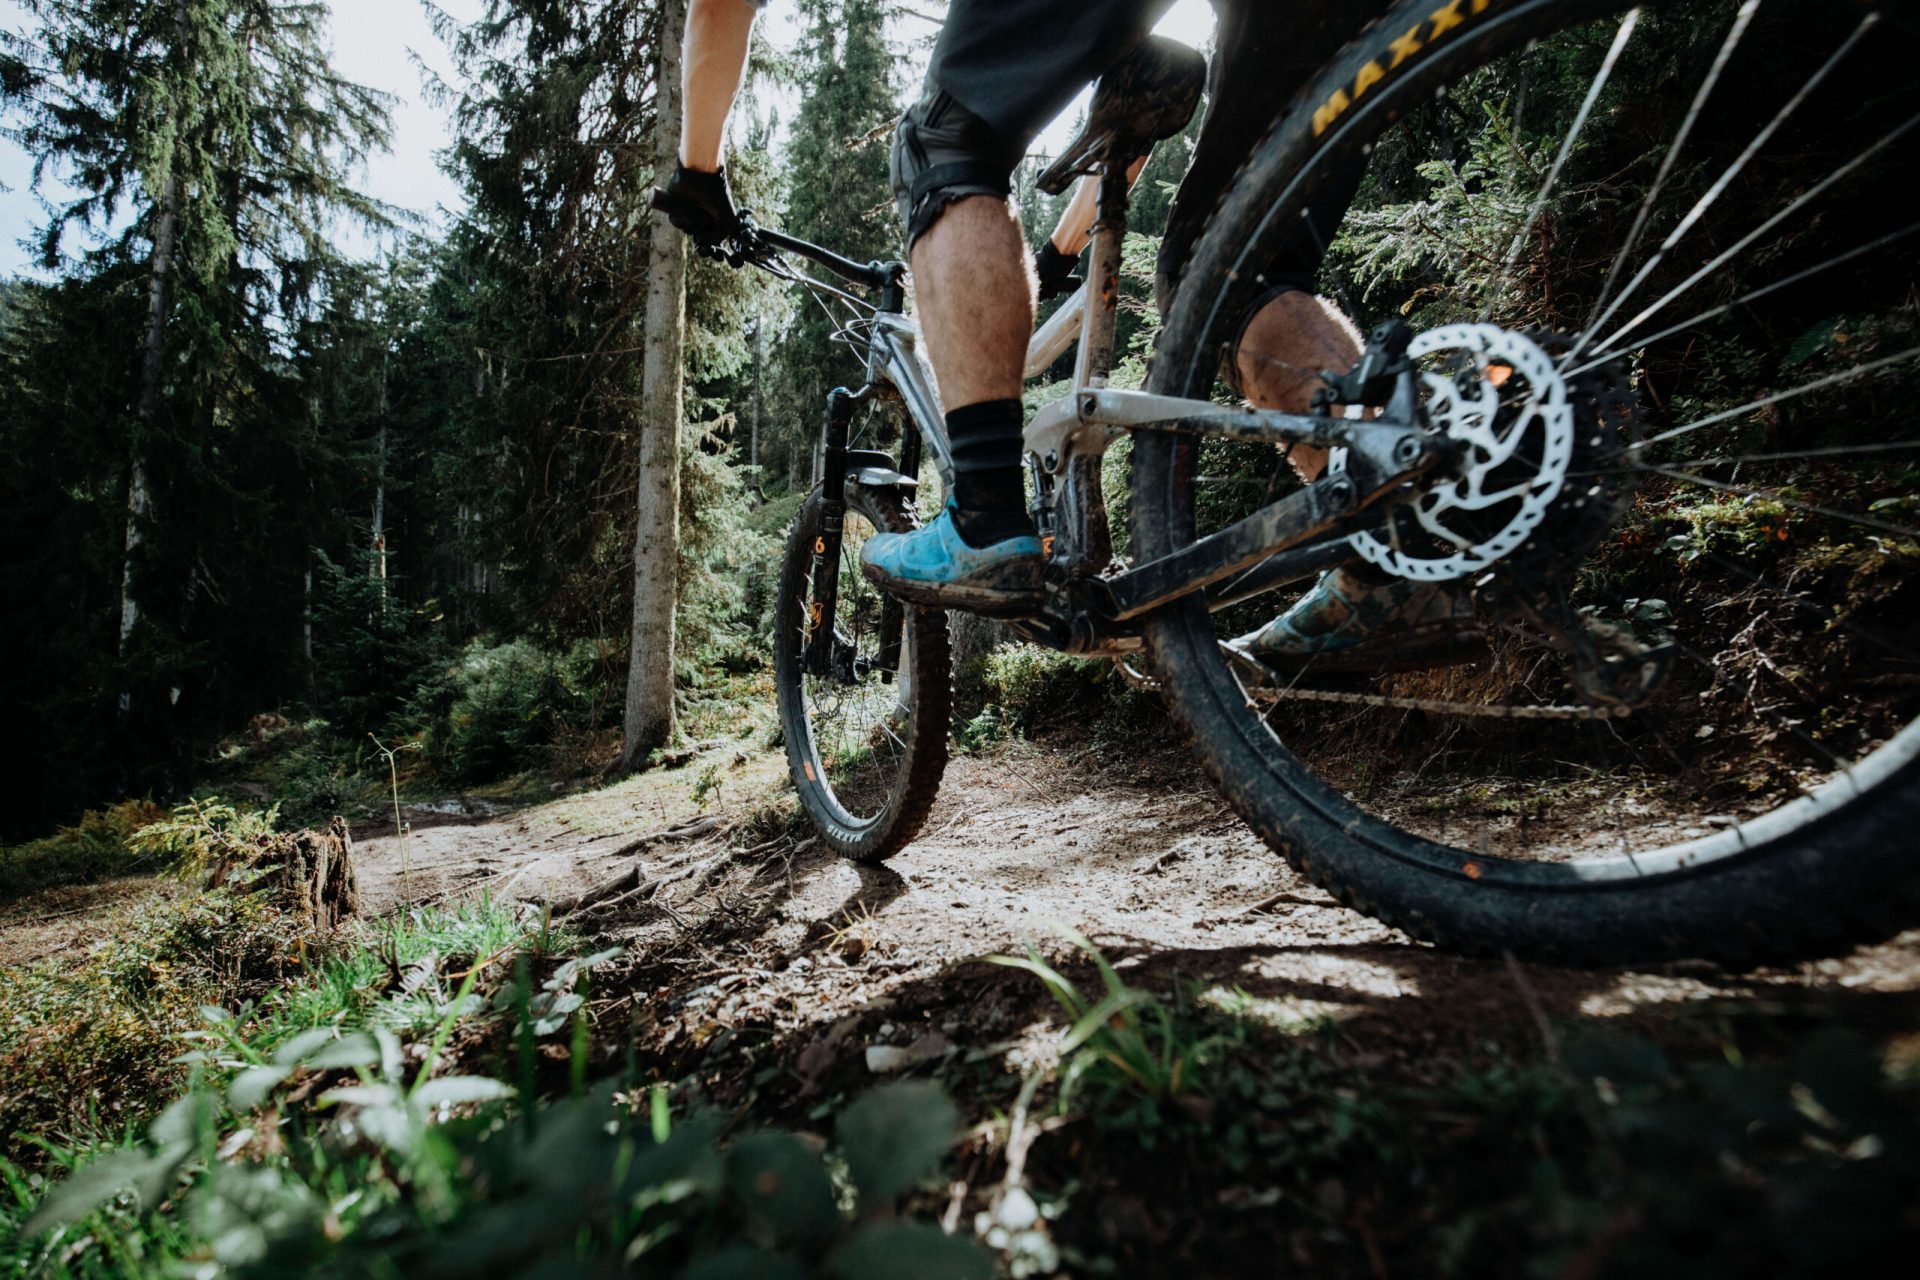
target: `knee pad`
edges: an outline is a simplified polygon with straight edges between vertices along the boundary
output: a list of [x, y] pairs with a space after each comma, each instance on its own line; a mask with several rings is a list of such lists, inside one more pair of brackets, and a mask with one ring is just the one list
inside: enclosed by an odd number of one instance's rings
[[908, 250], [955, 200], [979, 194], [1005, 199], [1011, 192], [1011, 177], [1024, 155], [1024, 146], [1009, 141], [942, 89], [929, 85], [926, 93], [899, 119], [891, 151], [891, 183], [906, 231]]

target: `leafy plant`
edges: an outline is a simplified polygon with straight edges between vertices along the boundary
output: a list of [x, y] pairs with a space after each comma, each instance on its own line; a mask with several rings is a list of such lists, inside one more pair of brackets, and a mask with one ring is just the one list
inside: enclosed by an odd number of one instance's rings
[[444, 780], [461, 783], [496, 779], [532, 765], [551, 741], [561, 719], [585, 703], [580, 690], [570, 686], [559, 658], [526, 640], [492, 646], [476, 640], [433, 678], [423, 683], [410, 701], [405, 718], [426, 736], [428, 758]]
[[1060, 1080], [1059, 1107], [1066, 1110], [1083, 1087], [1101, 1101], [1123, 1092], [1137, 1092], [1152, 1100], [1172, 1100], [1201, 1087], [1200, 1075], [1225, 1041], [1215, 1036], [1192, 1037], [1170, 1008], [1154, 994], [1128, 986], [1091, 941], [1075, 932], [1062, 930], [1062, 936], [1090, 958], [1099, 972], [1103, 990], [1095, 995], [1084, 994], [1029, 945], [1025, 957], [992, 956], [990, 962], [1026, 971], [1038, 977], [1071, 1020], [1057, 1047], [1065, 1066]]
[[[242, 1070], [225, 1097], [239, 1111], [256, 1109], [296, 1070], [352, 1070], [359, 1080], [322, 1093], [318, 1106], [337, 1113], [331, 1123], [263, 1163], [232, 1160], [250, 1128], [222, 1137], [218, 1099], [195, 1092], [171, 1106], [142, 1142], [86, 1163], [48, 1195], [23, 1226], [23, 1237], [103, 1227], [110, 1208], [148, 1218], [171, 1196], [212, 1259], [238, 1276], [281, 1276], [290, 1267], [344, 1275], [386, 1270], [429, 1276], [521, 1274], [538, 1267], [642, 1266], [648, 1273], [712, 1280], [734, 1277], [987, 1279], [992, 1265], [973, 1242], [891, 1215], [899, 1200], [939, 1165], [958, 1130], [958, 1114], [934, 1086], [918, 1083], [885, 1086], [853, 1104], [840, 1118], [838, 1143], [858, 1209], [843, 1215], [833, 1176], [818, 1147], [793, 1134], [758, 1130], [724, 1143], [721, 1119], [700, 1114], [675, 1127], [661, 1089], [622, 1093], [611, 1082], [583, 1096], [503, 1115], [514, 1089], [482, 1077], [425, 1078], [445, 1035], [437, 1035], [418, 1078], [407, 1083], [399, 1043], [386, 1035], [335, 1037], [322, 1028], [286, 1044], [271, 1062]], [[331, 1205], [326, 1191], [343, 1173], [361, 1192]]]

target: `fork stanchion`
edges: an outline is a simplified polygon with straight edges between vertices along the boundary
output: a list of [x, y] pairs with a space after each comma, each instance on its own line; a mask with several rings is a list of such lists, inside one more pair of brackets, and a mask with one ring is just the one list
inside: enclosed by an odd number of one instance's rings
[[814, 548], [811, 600], [809, 605], [804, 668], [811, 676], [824, 677], [831, 673], [834, 644], [840, 555], [844, 529], [847, 445], [854, 410], [866, 395], [840, 387], [829, 393], [821, 484], [822, 498]]

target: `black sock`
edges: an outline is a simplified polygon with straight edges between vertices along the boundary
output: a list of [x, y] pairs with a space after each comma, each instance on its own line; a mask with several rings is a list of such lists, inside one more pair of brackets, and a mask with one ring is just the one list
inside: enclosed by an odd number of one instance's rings
[[1034, 529], [1027, 509], [1022, 463], [1024, 454], [1022, 402], [1016, 399], [981, 402], [956, 409], [945, 416], [955, 469], [955, 526], [966, 543], [979, 549], [1016, 536], [1032, 536]]

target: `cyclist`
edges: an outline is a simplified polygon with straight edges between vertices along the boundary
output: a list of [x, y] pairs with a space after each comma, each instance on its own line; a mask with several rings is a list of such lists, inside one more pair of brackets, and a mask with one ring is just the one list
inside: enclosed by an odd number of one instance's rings
[[[1010, 616], [1033, 612], [1042, 601], [1042, 553], [1027, 511], [1023, 467], [1022, 369], [1034, 321], [1035, 277], [1060, 285], [1086, 243], [1089, 217], [1068, 218], [1030, 263], [1011, 196], [1011, 176], [1035, 136], [1084, 87], [1138, 46], [1171, 0], [954, 0], [935, 47], [922, 95], [897, 123], [891, 176], [906, 230], [919, 324], [946, 409], [956, 479], [947, 509], [916, 533], [873, 536], [863, 551], [864, 571], [879, 587], [916, 602]], [[1158, 267], [1160, 298], [1169, 300], [1199, 234], [1243, 161], [1298, 90], [1365, 22], [1385, 9], [1385, 0], [1214, 0], [1219, 20], [1206, 119], [1168, 226]], [[1465, 649], [1476, 630], [1464, 595], [1355, 568], [1332, 571], [1289, 611], [1235, 644], [1281, 669], [1312, 661], [1318, 670], [1379, 670]], [[1325, 241], [1360, 180], [1356, 172], [1321, 207], [1266, 274], [1270, 294], [1245, 328], [1226, 373], [1240, 392], [1259, 407], [1298, 412], [1308, 409], [1321, 369], [1347, 369], [1361, 346], [1352, 322], [1312, 290]], [[738, 225], [720, 159], [725, 122], [742, 80], [754, 13], [766, 0], [691, 0], [685, 47], [685, 127], [666, 206], [673, 224], [709, 245]], [[1302, 479], [1315, 479], [1327, 462], [1324, 453], [1297, 447], [1289, 457]]]

